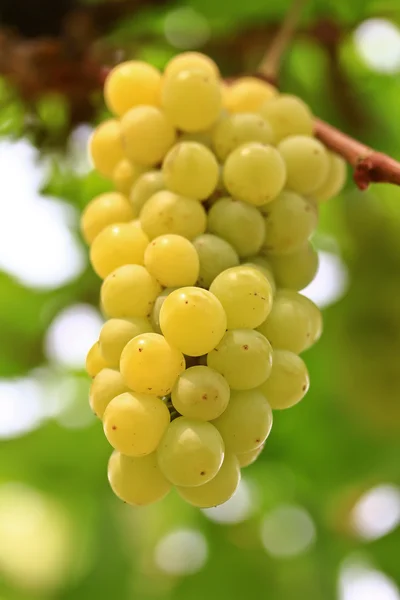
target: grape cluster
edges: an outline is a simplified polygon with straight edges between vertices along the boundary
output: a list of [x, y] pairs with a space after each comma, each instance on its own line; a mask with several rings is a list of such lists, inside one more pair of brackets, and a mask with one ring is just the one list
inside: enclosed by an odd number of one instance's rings
[[272, 409], [287, 409], [301, 400], [309, 388], [309, 375], [300, 354], [318, 340], [323, 325], [318, 307], [299, 293], [316, 275], [318, 257], [309, 240], [318, 222], [318, 204], [337, 193], [345, 181], [345, 165], [313, 136], [313, 117], [307, 106], [297, 97], [278, 93], [274, 87], [253, 77], [244, 77], [228, 86], [222, 81], [216, 64], [204, 54], [184, 53], [171, 60], [163, 73], [140, 61], [125, 62], [112, 70], [105, 83], [105, 100], [115, 117], [99, 125], [90, 140], [90, 154], [96, 170], [113, 181], [116, 190], [93, 199], [82, 215], [82, 232], [90, 247], [90, 257], [95, 272], [102, 278], [101, 309], [108, 318], [87, 357], [87, 371], [93, 378], [89, 401], [94, 412], [103, 422], [105, 434], [113, 449], [107, 475], [114, 493], [129, 504], [144, 505], [164, 497], [173, 485], [187, 502], [201, 508], [222, 504], [234, 493], [240, 478], [240, 468], [252, 464], [260, 453], [272, 427]]

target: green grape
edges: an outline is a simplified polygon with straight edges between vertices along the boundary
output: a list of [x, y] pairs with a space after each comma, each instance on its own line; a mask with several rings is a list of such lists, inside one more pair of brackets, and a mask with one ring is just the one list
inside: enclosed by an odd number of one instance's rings
[[122, 350], [131, 339], [142, 333], [152, 332], [152, 327], [147, 317], [137, 317], [130, 319], [109, 319], [103, 326], [100, 332], [99, 339], [99, 344], [101, 353], [111, 368], [115, 369], [119, 369], [120, 358]]
[[279, 143], [278, 148], [279, 152], [285, 163], [286, 167], [287, 176], [286, 187], [297, 193], [307, 195], [311, 194], [321, 186], [328, 175], [329, 167], [329, 155], [324, 145], [318, 140], [312, 137], [301, 135], [287, 137]]
[[160, 312], [160, 324], [162, 332], [168, 341], [183, 353], [190, 356], [200, 356], [207, 353], [221, 341], [226, 329], [226, 316], [220, 301], [209, 291], [195, 287], [185, 287], [174, 291], [165, 299]]
[[314, 127], [313, 124], [313, 116], [308, 106], [298, 97], [286, 94], [280, 94], [270, 99], [262, 105], [259, 111], [262, 116], [267, 120], [272, 128], [274, 135], [274, 143], [277, 143], [288, 136], [297, 135], [305, 135], [312, 136]]
[[178, 377], [185, 369], [185, 360], [181, 352], [169, 344], [162, 335], [155, 333], [144, 333], [130, 340], [121, 353], [120, 365], [121, 375], [126, 383], [134, 392], [159, 396], [165, 396], [170, 393]]
[[212, 138], [213, 148], [217, 156], [220, 161], [225, 161], [228, 155], [239, 146], [247, 142], [259, 142], [263, 144], [270, 144], [273, 136], [271, 128], [267, 121], [259, 115], [250, 113], [240, 113], [231, 115], [220, 121], [214, 129]]
[[190, 240], [205, 232], [207, 219], [205, 210], [201, 203], [193, 199], [180, 196], [170, 191], [164, 190], [156, 193], [147, 200], [140, 213], [140, 220], [143, 231], [147, 234], [150, 240], [165, 234], [174, 234], [181, 235]]
[[323, 182], [313, 193], [313, 197], [319, 202], [326, 201], [340, 193], [341, 190], [345, 184], [347, 173], [347, 166], [345, 161], [341, 156], [331, 152], [328, 153], [329, 159], [329, 168], [327, 176]]
[[133, 222], [125, 223], [110, 225], [106, 227], [97, 235], [90, 248], [90, 259], [95, 272], [103, 279], [116, 269], [127, 264], [133, 264], [144, 265], [144, 254], [149, 242], [147, 235]]
[[214, 294], [220, 301], [225, 311], [227, 318], [227, 329], [252, 329], [264, 322], [271, 310], [273, 299], [273, 291], [268, 280], [258, 269], [245, 265], [241, 265], [227, 269], [221, 273], [215, 278], [210, 287], [210, 292]]
[[224, 443], [218, 430], [210, 423], [184, 417], [179, 417], [172, 421], [162, 439], [157, 451], [159, 467], [166, 478], [173, 484], [179, 486], [199, 486], [208, 482], [216, 476], [222, 464], [224, 457]]
[[101, 287], [101, 304], [107, 316], [117, 318], [121, 318], [144, 317], [150, 314], [155, 301], [161, 290], [161, 286], [154, 277], [150, 275], [145, 267], [138, 265], [133, 265], [129, 264], [120, 267], [107, 276]]
[[195, 284], [199, 275], [199, 260], [197, 252], [193, 244], [188, 240], [182, 236], [172, 234], [156, 237], [148, 246], [145, 253], [144, 260], [145, 265], [148, 270], [163, 286], [170, 287], [190, 286]]
[[292, 352], [285, 350], [274, 350], [272, 371], [269, 378], [260, 387], [260, 389], [267, 399], [272, 409], [284, 409], [292, 407], [300, 401], [305, 395], [309, 388], [309, 377], [306, 365], [302, 359]]
[[171, 484], [167, 480], [161, 472], [158, 466], [156, 452], [142, 457], [131, 457], [122, 455], [118, 452], [114, 452], [110, 458], [108, 466], [108, 479], [111, 487], [116, 496], [128, 504], [135, 506], [141, 506], [151, 504], [165, 497], [171, 488]]
[[322, 334], [323, 328], [323, 323], [322, 314], [320, 310], [313, 301], [312, 301], [307, 297], [289, 290], [285, 290], [285, 294], [287, 298], [291, 297], [296, 298], [296, 301], [300, 302], [309, 315], [310, 323], [311, 327], [310, 334], [306, 348], [310, 347], [319, 340]]
[[104, 368], [95, 376], [90, 387], [89, 402], [91, 408], [94, 414], [102, 420], [106, 408], [113, 398], [129, 390], [124, 382], [120, 373], [118, 370], [108, 368]]
[[255, 462], [263, 450], [264, 448], [264, 444], [262, 444], [262, 445], [255, 449], [244, 453], [237, 454], [236, 456], [238, 460], [241, 469], [242, 468], [249, 466]]
[[224, 503], [232, 497], [240, 482], [240, 468], [238, 460], [234, 454], [227, 454], [219, 471], [215, 477], [207, 483], [196, 487], [178, 487], [177, 490], [180, 496], [191, 505], [201, 508], [207, 508], [220, 505]]
[[224, 107], [231, 113], [245, 113], [258, 111], [264, 103], [278, 93], [275, 87], [270, 84], [255, 77], [246, 76], [238, 79], [230, 85], [226, 87], [224, 97]]
[[231, 267], [239, 265], [239, 258], [235, 249], [227, 242], [223, 239], [215, 235], [209, 234], [203, 234], [193, 240], [193, 244], [198, 254], [200, 266], [198, 281], [198, 285], [205, 288], [209, 288], [212, 282], [219, 273]]
[[109, 443], [123, 455], [137, 457], [147, 455], [155, 451], [168, 427], [170, 420], [170, 413], [165, 403], [157, 397], [143, 394], [125, 392], [113, 398], [108, 405], [104, 413], [103, 420], [104, 432]]
[[95, 169], [103, 176], [107, 178], [111, 178], [115, 168], [120, 161], [125, 158], [123, 145], [122, 144], [120, 123], [115, 119], [110, 119], [100, 124], [94, 131], [89, 142], [89, 155], [93, 164]]
[[196, 142], [203, 145], [211, 150], [212, 148], [212, 134], [214, 127], [209, 128], [211, 129], [197, 132], [182, 132], [179, 137], [179, 142]]
[[218, 67], [214, 61], [206, 55], [198, 52], [191, 51], [189, 52], [184, 52], [177, 55], [170, 59], [165, 68], [164, 73], [165, 78], [171, 77], [184, 70], [191, 69], [199, 69], [204, 71], [210, 75], [218, 78], [220, 75]]
[[160, 321], [160, 314], [161, 308], [166, 298], [170, 293], [177, 288], [166, 288], [162, 290], [162, 291], [155, 301], [150, 318], [151, 324], [155, 332], [161, 334]]
[[261, 211], [264, 216], [265, 222], [265, 239], [263, 247], [263, 251], [273, 254], [285, 254], [294, 252], [303, 246], [316, 228], [318, 223], [318, 212], [314, 204], [307, 199], [291, 191], [282, 191], [280, 195], [264, 207], [261, 207]]
[[81, 229], [83, 237], [88, 244], [91, 244], [99, 233], [106, 227], [113, 224], [127, 222], [134, 218], [133, 211], [127, 200], [122, 194], [115, 192], [108, 192], [100, 195], [93, 199], [86, 207], [83, 212], [81, 219]]
[[217, 418], [226, 408], [228, 404], [230, 395], [230, 391], [228, 383], [222, 375], [216, 371], [206, 366], [198, 365], [187, 369], [178, 378], [172, 391], [171, 398], [173, 405], [178, 412], [185, 417], [207, 421]]
[[219, 165], [213, 153], [203, 145], [193, 141], [187, 141], [176, 144], [166, 155], [162, 165], [162, 171], [166, 187], [170, 190], [178, 194], [199, 200], [204, 200], [210, 196], [217, 186], [219, 175]]
[[237, 329], [227, 331], [219, 344], [207, 355], [207, 362], [208, 366], [216, 370], [223, 375], [230, 385], [231, 389], [238, 390], [248, 390], [259, 386], [267, 379], [270, 374], [272, 366], [272, 349], [268, 340], [257, 331], [250, 329]]
[[106, 104], [110, 111], [119, 116], [123, 115], [130, 109], [136, 106], [143, 105], [158, 105], [161, 83], [161, 74], [156, 68], [143, 61], [130, 60], [130, 61], [122, 62], [111, 70], [106, 79], [104, 87], [104, 93]]
[[132, 187], [132, 186], [143, 173], [146, 172], [146, 167], [133, 163], [126, 159], [124, 159], [118, 163], [113, 172], [112, 177], [113, 184], [117, 191], [128, 197]]
[[298, 291], [303, 289], [311, 283], [317, 273], [319, 260], [317, 253], [309, 241], [304, 246], [295, 252], [290, 254], [269, 256], [268, 260], [271, 264], [277, 285], [282, 288], [296, 290]]
[[169, 121], [177, 128], [183, 131], [194, 132], [206, 130], [212, 126], [218, 118], [222, 107], [220, 84], [216, 77], [200, 68], [191, 67], [177, 72], [165, 78], [162, 90], [162, 106]]
[[235, 454], [240, 454], [249, 452], [261, 446], [267, 438], [271, 430], [273, 420], [271, 408], [266, 398], [260, 390], [255, 389], [246, 391], [232, 391], [229, 404], [227, 408], [219, 418], [213, 421], [213, 423], [220, 433], [225, 444], [226, 452], [232, 452]]
[[276, 290], [276, 285], [274, 276], [272, 268], [268, 260], [264, 256], [256, 255], [248, 257], [247, 261], [242, 263], [245, 266], [249, 266], [254, 268], [260, 271], [268, 281], [274, 294]]
[[241, 258], [257, 253], [261, 248], [265, 238], [265, 225], [261, 214], [255, 207], [240, 201], [228, 197], [224, 197], [216, 201], [209, 210], [208, 217], [208, 231], [222, 238], [231, 244]]
[[256, 206], [262, 206], [277, 196], [282, 190], [286, 181], [286, 165], [281, 155], [274, 147], [254, 142], [241, 145], [235, 149], [227, 158], [224, 166], [223, 175], [224, 184], [232, 197]]
[[141, 210], [149, 198], [165, 188], [164, 179], [161, 170], [152, 170], [144, 173], [138, 178], [132, 187], [129, 196], [130, 203], [135, 217], [139, 217]]
[[109, 366], [106, 362], [100, 351], [99, 343], [100, 342], [96, 341], [89, 350], [86, 357], [86, 361], [85, 368], [89, 376], [93, 378], [103, 369]]

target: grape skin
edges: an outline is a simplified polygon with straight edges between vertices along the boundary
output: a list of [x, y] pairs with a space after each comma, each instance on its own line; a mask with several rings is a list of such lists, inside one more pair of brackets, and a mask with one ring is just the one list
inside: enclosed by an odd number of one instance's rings
[[172, 391], [171, 398], [173, 405], [180, 414], [186, 417], [208, 421], [216, 418], [222, 414], [228, 405], [230, 394], [230, 388], [225, 378], [216, 371], [206, 366], [198, 365], [189, 368], [179, 376]]
[[134, 218], [134, 213], [127, 200], [121, 193], [111, 192], [99, 195], [88, 204], [83, 212], [81, 219], [81, 230], [86, 243], [91, 244], [99, 233], [107, 226], [117, 223], [127, 222]]
[[89, 155], [96, 170], [102, 175], [107, 178], [112, 178], [113, 173], [115, 168], [121, 160], [125, 158], [125, 154], [122, 142], [120, 123], [114, 119], [110, 119], [100, 124], [94, 131], [89, 141]]
[[160, 92], [161, 80], [161, 74], [156, 68], [142, 61], [126, 61], [116, 66], [108, 75], [105, 82], [104, 93], [106, 103], [110, 111], [119, 116], [123, 115], [130, 109], [139, 105], [158, 105]]
[[140, 176], [138, 178], [130, 190], [129, 199], [133, 212], [135, 218], [139, 217], [141, 210], [149, 198], [158, 192], [165, 189], [165, 185], [163, 176], [161, 170], [152, 170], [144, 173]]
[[273, 364], [270, 376], [260, 387], [261, 390], [265, 395], [272, 409], [286, 409], [291, 407], [300, 402], [307, 392], [309, 388], [309, 377], [306, 365], [300, 357], [290, 351], [284, 350], [275, 350], [273, 357]]
[[199, 270], [198, 285], [205, 288], [209, 288], [214, 279], [222, 272], [226, 269], [239, 265], [239, 257], [233, 246], [220, 237], [210, 234], [204, 234], [192, 240], [199, 257]]
[[299, 291], [305, 288], [314, 278], [317, 272], [319, 261], [318, 254], [309, 241], [303, 246], [293, 253], [282, 255], [268, 255], [268, 260], [272, 267], [277, 284], [281, 288], [290, 289]]
[[161, 290], [161, 286], [154, 277], [149, 274], [145, 267], [138, 265], [128, 264], [118, 268], [106, 277], [101, 287], [101, 303], [104, 310], [108, 317], [122, 318], [145, 317], [150, 314], [155, 301]]
[[93, 412], [98, 418], [102, 419], [106, 408], [113, 398], [129, 390], [123, 380], [119, 371], [114, 369], [104, 368], [93, 379], [90, 390], [89, 399], [90, 406]]
[[130, 340], [138, 335], [143, 333], [152, 332], [152, 327], [147, 317], [137, 317], [130, 319], [117, 319], [113, 318], [108, 320], [103, 326], [100, 332], [99, 339], [99, 343], [100, 351], [110, 367], [114, 369], [119, 369], [120, 357], [123, 349]]
[[108, 366], [105, 360], [100, 351], [99, 343], [100, 342], [96, 341], [89, 350], [87, 354], [86, 359], [85, 367], [87, 372], [90, 377], [94, 378], [100, 371]]

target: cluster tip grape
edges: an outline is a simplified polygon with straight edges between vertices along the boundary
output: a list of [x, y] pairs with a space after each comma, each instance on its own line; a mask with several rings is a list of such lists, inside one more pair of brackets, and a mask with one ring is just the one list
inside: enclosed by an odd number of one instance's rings
[[319, 339], [322, 329], [321, 311], [300, 292], [315, 278], [319, 258], [309, 239], [317, 226], [319, 204], [336, 195], [344, 184], [346, 173], [344, 162], [313, 137], [313, 117], [305, 102], [294, 96], [281, 94], [269, 84], [252, 77], [242, 77], [229, 86], [222, 81], [217, 65], [205, 55], [188, 51], [170, 60], [163, 74], [144, 62], [132, 60], [114, 67], [105, 81], [105, 101], [113, 117], [99, 125], [90, 139], [89, 150], [94, 168], [113, 182], [115, 191], [95, 197], [83, 211], [81, 226], [94, 270], [102, 280], [99, 305], [107, 320], [87, 357], [87, 372], [93, 379], [90, 392], [90, 407], [103, 424], [105, 435], [114, 450], [108, 464], [108, 478], [115, 495], [133, 506], [147, 505], [163, 498], [174, 487], [186, 502], [198, 507], [211, 507], [228, 501], [238, 486], [241, 469], [253, 463], [262, 451], [272, 427], [273, 411], [292, 407], [302, 399], [309, 388], [309, 375], [301, 354]]

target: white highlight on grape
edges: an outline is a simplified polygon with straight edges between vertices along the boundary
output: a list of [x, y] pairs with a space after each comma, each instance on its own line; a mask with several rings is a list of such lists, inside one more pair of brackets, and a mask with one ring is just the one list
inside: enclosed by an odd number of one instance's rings
[[302, 507], [289, 505], [281, 505], [267, 514], [263, 520], [261, 527], [261, 536], [263, 545], [265, 549], [270, 555], [280, 558], [288, 558], [299, 555], [308, 550], [315, 540], [316, 536], [316, 532], [315, 527], [310, 515]]
[[190, 7], [182, 7], [171, 11], [167, 15], [164, 22], [164, 31], [167, 41], [173, 46], [183, 50], [196, 49], [201, 47], [209, 40], [211, 33], [210, 27], [207, 19], [202, 14]]
[[366, 20], [358, 26], [354, 33], [354, 41], [357, 51], [368, 67], [376, 71], [384, 73], [394, 73], [400, 71], [400, 28], [393, 23], [385, 19], [374, 18]]
[[339, 600], [400, 600], [400, 593], [394, 581], [385, 574], [379, 571], [362, 564], [346, 561], [343, 566], [339, 578]]
[[301, 291], [301, 294], [311, 299], [319, 308], [323, 308], [335, 303], [343, 297], [347, 291], [349, 283], [347, 269], [345, 265], [338, 255], [324, 251], [319, 251], [319, 267], [316, 275], [314, 279], [305, 289]]
[[93, 343], [98, 337], [103, 323], [103, 319], [98, 311], [90, 305], [82, 304], [78, 304], [70, 306], [56, 316], [48, 329], [46, 334], [45, 345], [46, 354], [50, 362], [57, 363], [64, 366], [72, 368], [83, 368], [84, 366], [87, 353]]
[[203, 534], [198, 531], [189, 529], [179, 529], [168, 534], [159, 541], [155, 549], [154, 559], [157, 566], [160, 570], [172, 575], [187, 575], [195, 573], [201, 570], [204, 566], [208, 557], [208, 548], [206, 540]]
[[218, 506], [210, 508], [202, 509], [203, 514], [212, 521], [222, 524], [230, 524], [243, 522], [250, 517], [254, 509], [254, 500], [251, 488], [247, 482], [242, 478], [237, 489], [231, 498], [226, 502]]
[[27, 377], [26, 378], [6, 379], [0, 380], [0, 438], [3, 439], [18, 437], [39, 427], [42, 421], [43, 416], [41, 402], [41, 387], [34, 379]]
[[367, 540], [372, 540], [377, 539], [393, 531], [400, 523], [400, 488], [390, 484], [383, 484], [371, 489], [362, 496], [353, 509], [351, 517], [351, 523], [354, 530], [359, 536]]

